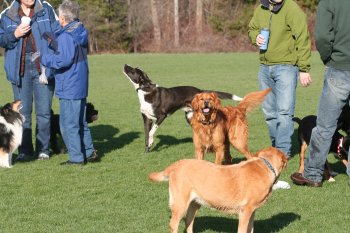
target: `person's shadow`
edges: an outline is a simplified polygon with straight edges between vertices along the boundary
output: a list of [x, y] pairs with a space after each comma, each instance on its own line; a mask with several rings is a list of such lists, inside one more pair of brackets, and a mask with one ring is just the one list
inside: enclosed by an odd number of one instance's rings
[[91, 126], [90, 129], [92, 134], [94, 146], [98, 151], [99, 157], [102, 158], [105, 154], [110, 152], [116, 149], [120, 149], [127, 145], [131, 143], [136, 139], [139, 138], [140, 132], [130, 132], [119, 135], [118, 134], [120, 130], [110, 125], [97, 125], [95, 126]]
[[[209, 230], [216, 232], [236, 232], [238, 228], [238, 218], [234, 219], [222, 217], [199, 217], [195, 218], [194, 225], [194, 232], [203, 232]], [[299, 215], [292, 213], [280, 213], [275, 215], [268, 219], [260, 220], [254, 220], [254, 232], [259, 233], [268, 233], [277, 232], [281, 230], [291, 224], [292, 222], [301, 218]]]

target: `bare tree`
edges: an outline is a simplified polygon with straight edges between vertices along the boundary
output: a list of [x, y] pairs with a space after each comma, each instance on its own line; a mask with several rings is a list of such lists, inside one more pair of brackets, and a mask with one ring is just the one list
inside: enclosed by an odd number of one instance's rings
[[174, 46], [177, 47], [179, 46], [179, 2], [178, 0], [174, 0]]
[[154, 38], [155, 40], [157, 50], [161, 49], [160, 48], [161, 42], [161, 34], [159, 22], [158, 17], [158, 12], [157, 7], [156, 0], [150, 0], [151, 4], [152, 19], [153, 25]]
[[196, 0], [196, 29], [198, 34], [202, 32], [203, 16], [203, 0]]

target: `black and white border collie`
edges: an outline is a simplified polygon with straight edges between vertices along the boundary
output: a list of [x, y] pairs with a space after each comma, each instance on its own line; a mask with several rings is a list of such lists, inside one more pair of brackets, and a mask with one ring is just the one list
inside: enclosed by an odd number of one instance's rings
[[0, 111], [0, 167], [11, 168], [12, 166], [12, 154], [18, 147], [21, 143], [22, 139], [22, 126], [25, 120], [23, 115], [19, 111], [22, 103], [18, 100], [12, 103], [9, 103], [2, 107]]
[[[137, 93], [140, 104], [140, 110], [144, 121], [145, 139], [145, 152], [149, 152], [154, 140], [154, 135], [157, 129], [166, 117], [178, 110], [181, 109], [185, 110], [186, 119], [189, 123], [193, 113], [191, 106], [191, 102], [194, 96], [199, 93], [208, 91], [210, 90], [201, 90], [192, 86], [178, 86], [169, 88], [161, 87], [153, 83], [145, 72], [138, 68], [134, 68], [126, 64], [125, 64], [123, 72], [133, 85]], [[238, 101], [243, 100], [240, 97], [224, 92], [215, 91], [220, 99], [230, 99]]]

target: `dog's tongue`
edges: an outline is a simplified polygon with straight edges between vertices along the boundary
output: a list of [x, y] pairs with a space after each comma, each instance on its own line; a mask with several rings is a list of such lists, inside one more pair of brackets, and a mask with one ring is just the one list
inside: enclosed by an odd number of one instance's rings
[[207, 113], [211, 110], [208, 108], [204, 108], [203, 111], [205, 113]]

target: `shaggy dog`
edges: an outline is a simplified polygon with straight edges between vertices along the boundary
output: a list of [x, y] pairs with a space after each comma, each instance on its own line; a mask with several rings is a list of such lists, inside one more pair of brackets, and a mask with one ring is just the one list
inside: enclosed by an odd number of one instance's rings
[[221, 106], [221, 102], [216, 93], [212, 92], [199, 93], [192, 99], [193, 116], [191, 122], [193, 133], [193, 139], [196, 159], [204, 159], [204, 153], [207, 151], [211, 151], [215, 152], [215, 163], [220, 165], [225, 157], [225, 164], [231, 164], [230, 144], [243, 154], [244, 154], [248, 160], [252, 155], [248, 148], [247, 142], [248, 138], [248, 123], [246, 117], [246, 113], [250, 111], [259, 105], [263, 101], [265, 96], [271, 91], [271, 88], [264, 90], [250, 93], [243, 98], [243, 99], [236, 107], [230, 106], [225, 107]]
[[2, 107], [0, 111], [0, 167], [11, 168], [12, 166], [12, 154], [18, 147], [21, 144], [23, 131], [22, 126], [24, 122], [24, 116], [20, 114], [19, 110], [21, 106], [21, 102], [18, 100], [12, 103], [9, 103]]

